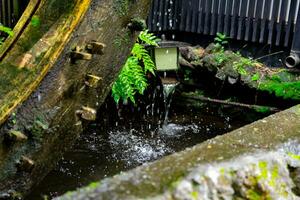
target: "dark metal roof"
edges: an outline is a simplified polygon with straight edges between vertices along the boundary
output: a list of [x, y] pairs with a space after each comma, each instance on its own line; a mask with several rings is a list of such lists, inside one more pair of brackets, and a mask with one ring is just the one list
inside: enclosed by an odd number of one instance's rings
[[[195, 33], [207, 35], [216, 35], [217, 32], [221, 32], [234, 39], [268, 44], [272, 45], [290, 47], [293, 39], [298, 39], [294, 35], [296, 22], [298, 20], [300, 0], [153, 0], [152, 8], [148, 20], [148, 26], [151, 32], [159, 32], [174, 31]], [[298, 40], [300, 41], [300, 35]]]
[[29, 2], [29, 0], [0, 0], [0, 23], [4, 25], [12, 28], [15, 25], [25, 9]]

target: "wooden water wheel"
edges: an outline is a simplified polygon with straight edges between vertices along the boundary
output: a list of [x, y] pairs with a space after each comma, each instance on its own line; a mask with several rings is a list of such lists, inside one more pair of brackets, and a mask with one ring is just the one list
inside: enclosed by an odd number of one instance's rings
[[14, 36], [8, 38], [0, 49], [0, 166], [0, 199], [11, 198], [27, 192], [36, 183], [42, 179], [60, 157], [63, 152], [68, 149], [78, 136], [86, 122], [95, 118], [97, 108], [101, 105], [107, 95], [122, 65], [129, 53], [137, 35], [135, 30], [129, 29], [127, 25], [133, 18], [146, 18], [150, 4], [150, 0], [68, 0], [64, 1], [58, 0], [31, 0], [21, 18], [14, 29]]

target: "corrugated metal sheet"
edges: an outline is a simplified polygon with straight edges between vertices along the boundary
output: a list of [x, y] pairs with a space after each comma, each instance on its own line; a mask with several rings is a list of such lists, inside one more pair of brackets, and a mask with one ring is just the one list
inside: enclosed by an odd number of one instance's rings
[[218, 32], [222, 32], [234, 39], [262, 43], [279, 46], [283, 46], [287, 47], [291, 45], [292, 40], [298, 38], [300, 43], [300, 36], [294, 36], [297, 20], [298, 20], [300, 0], [153, 0], [151, 12], [148, 21], [148, 28], [153, 32], [178, 31], [196, 33], [208, 35], [214, 35]]
[[29, 1], [30, 0], [0, 0], [0, 23], [4, 25], [9, 27], [13, 27], [17, 22], [23, 11], [27, 5]]

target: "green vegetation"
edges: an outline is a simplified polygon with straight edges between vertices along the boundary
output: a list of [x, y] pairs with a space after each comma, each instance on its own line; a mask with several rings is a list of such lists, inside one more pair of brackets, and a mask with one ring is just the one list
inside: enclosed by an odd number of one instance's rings
[[255, 73], [251, 78], [252, 81], [258, 81], [259, 80], [261, 75], [260, 74], [259, 72]]
[[191, 194], [192, 198], [196, 200], [199, 199], [199, 193], [197, 191], [193, 191]]
[[[3, 33], [4, 33], [10, 36], [13, 36], [13, 32], [12, 29], [1, 24], [0, 25], [0, 34]], [[0, 36], [0, 45], [4, 42], [5, 38], [6, 37]]]
[[225, 34], [221, 33], [218, 32], [214, 40], [215, 40], [215, 43], [219, 45], [223, 46], [227, 44], [228, 44], [229, 36], [228, 38]]
[[268, 166], [267, 162], [263, 161], [260, 161], [258, 164], [258, 166], [260, 170], [260, 176], [259, 174], [258, 179], [267, 179], [268, 177]]
[[155, 65], [151, 57], [148, 52], [145, 48], [145, 44], [154, 46], [158, 46], [157, 42], [157, 38], [146, 30], [147, 31], [142, 31], [139, 35], [138, 40], [135, 44], [131, 52], [131, 56], [127, 60], [122, 70], [112, 88], [112, 96], [117, 104], [121, 99], [124, 101], [128, 101], [128, 99], [135, 104], [135, 93], [143, 94], [146, 89], [148, 85], [146, 75], [149, 73], [155, 75]]
[[128, 13], [129, 9], [129, 6], [130, 0], [114, 0], [114, 9], [119, 16], [124, 16]]
[[247, 71], [246, 71], [245, 67], [252, 67], [254, 66], [256, 62], [252, 59], [251, 58], [247, 58], [243, 57], [238, 54], [240, 56], [240, 60], [239, 61], [235, 61], [233, 64], [233, 69], [237, 71], [239, 74], [244, 75], [248, 75]]
[[32, 138], [34, 138], [36, 140], [40, 140], [42, 138], [42, 134], [45, 130], [49, 129], [49, 126], [47, 122], [43, 119], [41, 118], [43, 117], [37, 117], [33, 122], [33, 124], [28, 127], [27, 126], [27, 130], [29, 130], [31, 134]]
[[292, 158], [296, 160], [300, 161], [300, 155], [299, 155], [289, 152], [287, 155]]
[[130, 43], [130, 33], [128, 30], [126, 33], [120, 34], [122, 33], [118, 34], [117, 38], [114, 39], [113, 44], [116, 48], [121, 48], [123, 46], [129, 45]]
[[42, 24], [41, 23], [39, 16], [35, 15], [34, 15], [31, 20], [31, 25], [34, 27], [38, 27]]
[[268, 79], [264, 81], [259, 85], [259, 89], [263, 91], [267, 91], [270, 93], [274, 93], [277, 97], [281, 97], [285, 99], [289, 99], [300, 100], [300, 81], [287, 82], [283, 82], [285, 81], [279, 79], [267, 78]]
[[16, 114], [15, 112], [11, 114], [11, 120], [13, 125], [16, 125], [17, 121]]
[[[224, 34], [220, 33], [217, 33], [217, 35], [214, 40], [215, 42], [215, 46], [213, 50], [213, 51], [215, 54], [215, 60], [218, 66], [219, 66], [232, 59], [227, 55], [225, 54], [225, 50], [224, 46], [229, 43], [228, 42], [229, 38]], [[250, 58], [241, 57], [243, 56], [238, 52], [234, 53], [233, 53], [238, 59], [237, 61], [233, 61], [233, 69], [242, 75], [247, 75], [247, 70], [246, 72], [245, 67], [250, 66], [254, 66], [256, 62], [256, 61]], [[258, 77], [254, 77], [254, 79], [256, 78]]]
[[[284, 99], [300, 100], [300, 82], [299, 78], [295, 75], [284, 70], [270, 69], [265, 66], [254, 59], [242, 56], [239, 52], [233, 52], [225, 50], [224, 45], [228, 44], [228, 38], [224, 34], [218, 33], [215, 39], [215, 44], [212, 49], [212, 57], [214, 62], [212, 65], [217, 67], [215, 69], [218, 73], [218, 77], [225, 77], [229, 76], [236, 77], [239, 75], [242, 83], [247, 84], [251, 87], [261, 91], [266, 91]], [[269, 112], [269, 110], [264, 108], [257, 110], [259, 112]]]
[[225, 53], [225, 51], [224, 45], [227, 44], [228, 44], [228, 39], [225, 35], [221, 33], [217, 33], [217, 35], [214, 40], [215, 40], [215, 45], [213, 51], [215, 53], [215, 57], [214, 58], [218, 66], [220, 66], [229, 59], [227, 57], [224, 53]]
[[271, 109], [269, 107], [265, 106], [260, 106], [259, 108], [255, 108], [255, 111], [261, 113], [267, 113], [271, 112]]
[[225, 62], [229, 59], [228, 58], [224, 53], [224, 49], [222, 47], [222, 50], [216, 53], [215, 58], [216, 63], [217, 61], [218, 66], [220, 66]]

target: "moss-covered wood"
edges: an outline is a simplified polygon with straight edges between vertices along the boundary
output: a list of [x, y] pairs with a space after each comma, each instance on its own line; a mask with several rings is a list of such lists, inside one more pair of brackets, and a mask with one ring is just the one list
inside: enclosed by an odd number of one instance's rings
[[239, 53], [227, 50], [225, 51], [223, 47], [215, 44], [211, 44], [205, 50], [201, 47], [183, 47], [180, 49], [181, 53], [180, 64], [196, 70], [209, 71], [213, 73], [217, 79], [224, 81], [228, 81], [229, 83], [234, 84], [238, 82], [242, 84], [246, 87], [253, 88], [259, 91], [265, 91], [275, 95], [280, 98], [296, 100], [300, 100], [300, 77], [297, 73], [290, 72], [284, 68], [271, 68], [258, 61], [241, 56]]
[[[22, 27], [25, 29], [20, 38], [13, 45], [11, 50], [5, 52], [6, 57], [1, 61], [0, 66], [1, 69], [0, 74], [0, 94], [1, 98], [0, 105], [0, 123], [3, 123], [12, 112], [12, 110], [27, 98], [35, 89], [50, 69], [53, 63], [57, 58], [61, 52], [64, 46], [69, 39], [71, 34], [79, 22], [86, 11], [91, 0], [77, 1], [69, 0], [62, 5], [61, 2], [52, 0], [40, 2], [40, 7], [34, 12], [34, 16], [29, 16], [29, 25]], [[33, 23], [34, 18], [40, 22], [38, 23]]]
[[[150, 0], [140, 0], [136, 1], [124, 0], [124, 8], [114, 1], [108, 0], [101, 1], [95, 0], [68, 0], [63, 2], [59, 0], [42, 0], [26, 28], [6, 54], [0, 65], [1, 82], [0, 87], [1, 98], [0, 103], [0, 117], [2, 125], [0, 132], [0, 196], [19, 194], [28, 191], [32, 185], [40, 181], [60, 157], [63, 152], [68, 149], [80, 133], [87, 119], [93, 119], [89, 113], [85, 113], [83, 118], [77, 113], [83, 109], [88, 110], [96, 110], [102, 103], [109, 92], [112, 84], [116, 78], [120, 69], [136, 39], [137, 34], [126, 27], [132, 18], [146, 18], [150, 4]], [[87, 47], [93, 40], [105, 44], [103, 55], [91, 54], [91, 60], [70, 60], [70, 52], [77, 51], [89, 54]], [[19, 131], [25, 134], [28, 140], [21, 143], [5, 143], [4, 136], [11, 130]], [[33, 161], [34, 165], [30, 171], [23, 171], [17, 168], [17, 164], [23, 156]], [[99, 78], [92, 88], [87, 82], [90, 76]], [[122, 15], [118, 12], [122, 9]]]

